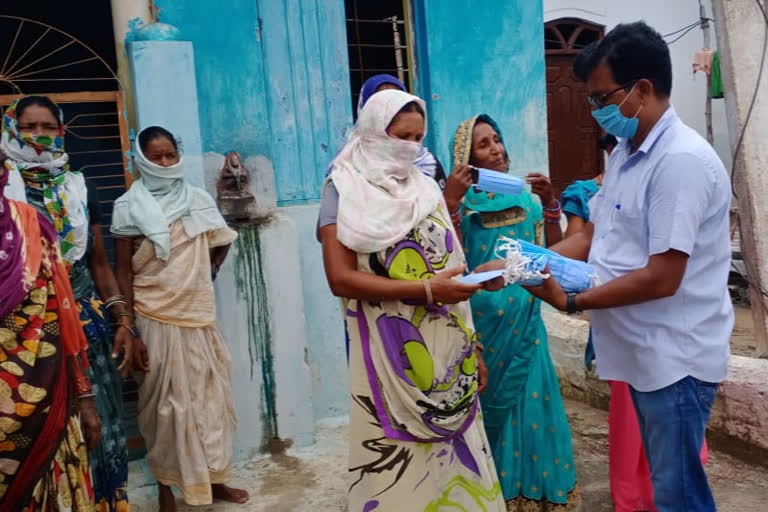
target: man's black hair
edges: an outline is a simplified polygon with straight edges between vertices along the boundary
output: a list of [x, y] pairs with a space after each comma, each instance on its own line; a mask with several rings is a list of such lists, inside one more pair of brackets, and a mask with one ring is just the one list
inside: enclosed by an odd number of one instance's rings
[[646, 79], [652, 82], [658, 96], [669, 97], [672, 89], [672, 65], [668, 46], [660, 34], [643, 21], [615, 26], [601, 41], [595, 42], [585, 47], [575, 60], [573, 66], [574, 72], [579, 79], [585, 82], [595, 69], [604, 61], [611, 70], [615, 81], [619, 85], [631, 85], [638, 80]]
[[604, 134], [598, 138], [598, 143], [599, 147], [603, 150], [607, 150], [618, 145], [618, 140], [614, 135], [610, 134]]

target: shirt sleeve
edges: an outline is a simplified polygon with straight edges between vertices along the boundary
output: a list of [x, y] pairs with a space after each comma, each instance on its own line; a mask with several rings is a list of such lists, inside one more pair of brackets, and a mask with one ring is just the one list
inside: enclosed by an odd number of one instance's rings
[[662, 159], [649, 184], [648, 213], [649, 255], [661, 254], [671, 250], [680, 251], [690, 256], [694, 247], [700, 227], [705, 218], [715, 181], [714, 170], [701, 159], [691, 153], [669, 154]]
[[331, 181], [328, 181], [324, 186], [320, 206], [318, 220], [318, 229], [327, 225], [336, 224], [337, 218], [339, 195], [337, 190]]
[[588, 210], [586, 192], [581, 182], [574, 182], [565, 189], [561, 195], [562, 212], [568, 217], [575, 216], [580, 218], [585, 221], [589, 221], [589, 215]]

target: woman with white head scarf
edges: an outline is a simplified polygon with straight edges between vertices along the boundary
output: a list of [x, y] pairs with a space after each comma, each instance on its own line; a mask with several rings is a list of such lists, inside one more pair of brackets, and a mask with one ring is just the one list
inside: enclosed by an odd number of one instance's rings
[[147, 372], [139, 382], [139, 427], [147, 445], [149, 466], [160, 485], [160, 512], [175, 512], [175, 502], [171, 487], [177, 487], [189, 505], [206, 505], [217, 499], [237, 503], [247, 502], [248, 492], [225, 486], [232, 474], [232, 437], [236, 424], [231, 384], [231, 358], [217, 328], [213, 279], [237, 234], [227, 226], [210, 195], [202, 189], [189, 185], [184, 178], [184, 161], [172, 134], [161, 127], [150, 127], [140, 131], [134, 160], [141, 176], [114, 204], [112, 231], [116, 238], [117, 272], [119, 282], [131, 311], [135, 312], [137, 330], [143, 340], [136, 340], [138, 369]]
[[349, 510], [376, 511], [407, 511], [438, 510], [445, 506], [492, 511], [505, 510], [500, 487], [478, 410], [478, 392], [484, 378], [478, 378], [479, 349], [467, 300], [480, 288], [454, 280], [465, 268], [464, 257], [438, 186], [412, 163], [420, 150], [425, 130], [424, 101], [401, 91], [387, 89], [372, 96], [361, 111], [356, 128], [334, 163], [334, 169], [324, 187], [319, 222], [327, 278], [333, 293], [342, 299], [350, 339], [349, 382], [352, 401], [350, 415], [350, 470], [354, 479], [349, 491]]
[[[392, 89], [407, 92], [405, 84], [397, 78], [388, 74], [380, 74], [372, 77], [365, 81], [360, 91], [357, 106], [357, 115], [359, 116], [366, 102], [377, 93], [386, 90]], [[423, 174], [435, 180], [441, 189], [445, 189], [447, 180], [444, 169], [440, 162], [423, 144], [415, 158], [413, 163]], [[329, 174], [333, 169], [333, 164], [330, 164], [325, 174]]]

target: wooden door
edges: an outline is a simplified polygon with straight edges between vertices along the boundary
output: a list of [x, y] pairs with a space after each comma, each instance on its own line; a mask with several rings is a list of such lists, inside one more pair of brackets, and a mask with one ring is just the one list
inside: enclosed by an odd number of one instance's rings
[[576, 78], [572, 69], [574, 59], [582, 47], [601, 37], [602, 28], [581, 21], [566, 19], [548, 23], [545, 30], [546, 46], [546, 78], [547, 94], [549, 167], [550, 177], [558, 197], [566, 187], [575, 181], [590, 179], [601, 173], [604, 166], [603, 154], [597, 143], [601, 133], [599, 127], [591, 115], [591, 109], [587, 100], [587, 86]]
[[591, 179], [603, 171], [603, 159], [597, 143], [600, 133], [599, 128], [592, 117], [590, 108], [586, 99], [587, 93], [585, 85], [576, 79], [572, 71], [573, 55], [551, 55], [546, 57], [547, 102], [548, 112], [548, 140], [550, 177], [558, 195], [573, 181]]

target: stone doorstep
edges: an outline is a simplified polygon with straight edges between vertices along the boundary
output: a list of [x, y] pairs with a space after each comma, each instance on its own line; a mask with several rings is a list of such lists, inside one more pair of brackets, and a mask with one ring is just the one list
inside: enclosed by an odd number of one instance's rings
[[[729, 363], [728, 379], [721, 384], [713, 407], [708, 430], [708, 440], [713, 447], [751, 463], [768, 466], [768, 360], [733, 355]], [[561, 386], [561, 391], [564, 397], [581, 401], [593, 407], [608, 410], [610, 387], [592, 372], [587, 372], [584, 367], [584, 354], [588, 337], [588, 322], [559, 313], [543, 311], [542, 315], [547, 327], [550, 349]]]

